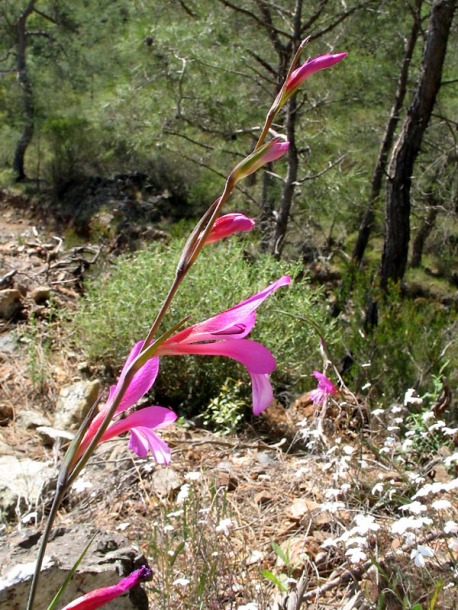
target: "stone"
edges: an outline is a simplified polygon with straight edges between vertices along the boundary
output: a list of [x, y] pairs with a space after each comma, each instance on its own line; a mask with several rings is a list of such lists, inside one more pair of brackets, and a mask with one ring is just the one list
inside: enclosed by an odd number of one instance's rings
[[100, 382], [97, 380], [93, 381], [80, 381], [61, 389], [56, 406], [54, 425], [55, 428], [68, 431], [77, 429], [92, 406], [97, 399], [100, 391]]
[[[146, 563], [119, 533], [98, 532], [62, 597], [59, 603], [59, 608], [91, 590], [116, 584], [122, 578]], [[8, 536], [0, 552], [0, 610], [23, 610], [26, 606], [26, 602], [35, 565], [40, 537], [40, 531], [26, 531]], [[52, 534], [48, 545], [35, 599], [35, 608], [39, 609], [46, 608], [89, 542], [96, 532], [94, 528], [81, 525], [70, 528], [57, 528]], [[136, 586], [129, 592], [109, 603], [110, 610], [148, 610], [147, 596], [141, 586]]]
[[0, 354], [4, 356], [14, 355], [18, 351], [18, 342], [15, 333], [10, 331], [0, 335]]
[[70, 441], [74, 439], [74, 434], [69, 432], [65, 431], [58, 430], [49, 426], [38, 426], [36, 430], [42, 440], [44, 445], [48, 447], [52, 447], [57, 443], [59, 444], [63, 441]]
[[22, 300], [21, 293], [16, 289], [5, 289], [0, 291], [0, 318], [7, 319], [13, 318], [19, 312], [22, 307]]
[[46, 416], [42, 414], [37, 411], [31, 410], [19, 410], [16, 421], [17, 426], [23, 429], [29, 430], [33, 430], [41, 426], [50, 426], [50, 421]]
[[50, 301], [52, 292], [51, 288], [48, 286], [38, 286], [33, 289], [30, 293], [30, 298], [38, 305], [43, 305]]
[[13, 455], [1, 455], [0, 460], [0, 520], [10, 520], [14, 518], [17, 511], [25, 511], [37, 505], [44, 489], [48, 488], [52, 481], [56, 476], [55, 470], [49, 462], [41, 462], [27, 458], [20, 459]]
[[178, 474], [173, 469], [165, 467], [155, 471], [152, 476], [152, 483], [154, 491], [161, 497], [168, 497], [178, 490], [182, 486], [182, 481]]

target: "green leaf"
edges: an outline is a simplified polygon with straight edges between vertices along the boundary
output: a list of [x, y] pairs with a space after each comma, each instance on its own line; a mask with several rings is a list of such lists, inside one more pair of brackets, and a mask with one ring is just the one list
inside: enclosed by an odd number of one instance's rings
[[280, 590], [284, 592], [288, 592], [288, 588], [285, 583], [282, 582], [278, 577], [268, 570], [262, 570], [262, 575], [269, 580]]
[[273, 542], [272, 541], [271, 545], [273, 549], [276, 554], [287, 567], [291, 566], [290, 565], [290, 560], [288, 555], [277, 543]]
[[57, 604], [63, 593], [67, 587], [78, 567], [88, 551], [90, 546], [94, 540], [98, 532], [96, 532], [89, 541], [76, 562], [67, 576], [65, 580], [53, 599], [47, 610], [55, 610]]
[[436, 584], [431, 600], [428, 607], [428, 610], [434, 610], [436, 607], [437, 602], [439, 594], [442, 589], [443, 585], [443, 580], [441, 579], [440, 578]]

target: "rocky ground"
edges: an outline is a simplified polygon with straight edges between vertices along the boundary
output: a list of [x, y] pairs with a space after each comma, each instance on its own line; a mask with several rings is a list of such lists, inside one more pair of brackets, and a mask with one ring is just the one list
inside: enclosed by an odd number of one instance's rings
[[[287, 409], [274, 403], [255, 430], [247, 428], [240, 436], [221, 436], [189, 426], [167, 431], [163, 435], [172, 448], [173, 461], [168, 468], [158, 467], [151, 459], [141, 460], [128, 451], [123, 438], [103, 445], [74, 485], [58, 514], [56, 536], [60, 546], [50, 551], [51, 563], [67, 573], [80, 542], [96, 531], [93, 554], [80, 570], [81, 575], [108, 573], [115, 579], [114, 565], [124, 572], [146, 560], [154, 570], [152, 582], [146, 585], [151, 608], [259, 609], [330, 608], [352, 609], [455, 608], [458, 602], [457, 585], [458, 534], [455, 435], [451, 422], [439, 424], [432, 404], [430, 424], [406, 438], [432, 441], [440, 433], [444, 442], [430, 444], [420, 460], [418, 447], [405, 445], [405, 405], [391, 405], [382, 413], [370, 416], [367, 406], [343, 388], [338, 401], [317, 409], [305, 395]], [[9, 194], [0, 203], [0, 610], [24, 608], [11, 591], [29, 577], [16, 568], [34, 561], [37, 541], [53, 496], [57, 468], [72, 434], [98, 389], [106, 384], [88, 368], [84, 355], [73, 351], [62, 317], [78, 308], [85, 272], [103, 256], [97, 244], [69, 248], [47, 223], [37, 220], [20, 196]], [[140, 595], [110, 608], [146, 608], [146, 601]], [[75, 581], [80, 591], [107, 583], [100, 575], [92, 581]]]

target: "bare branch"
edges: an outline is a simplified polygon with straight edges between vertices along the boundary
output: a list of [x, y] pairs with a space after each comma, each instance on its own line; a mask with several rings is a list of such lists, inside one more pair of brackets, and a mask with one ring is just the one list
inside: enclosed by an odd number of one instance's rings
[[191, 10], [183, 0], [178, 0], [179, 4], [188, 15], [193, 18], [197, 18], [198, 16], [199, 15]]

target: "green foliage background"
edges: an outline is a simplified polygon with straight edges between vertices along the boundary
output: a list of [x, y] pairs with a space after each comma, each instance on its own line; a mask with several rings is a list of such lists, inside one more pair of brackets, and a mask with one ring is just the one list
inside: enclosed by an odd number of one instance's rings
[[[255, 328], [250, 337], [266, 345], [274, 354], [277, 360], [278, 370], [273, 376], [278, 394], [301, 392], [309, 383], [311, 369], [316, 366], [319, 355], [319, 337], [315, 327], [333, 343], [333, 328], [335, 324], [327, 315], [322, 291], [310, 287], [308, 281], [304, 278], [299, 264], [276, 260], [268, 256], [253, 258], [247, 255], [242, 244], [230, 242], [207, 247], [180, 290], [167, 319], [167, 327], [190, 315], [190, 324], [204, 319], [229, 308], [252, 295], [283, 275], [289, 274], [293, 280], [291, 287], [279, 289], [259, 310]], [[98, 361], [117, 369], [135, 341], [145, 337], [172, 280], [183, 242], [177, 239], [168, 246], [155, 246], [145, 251], [117, 260], [105, 277], [98, 277], [91, 282], [83, 306], [72, 323], [76, 329], [78, 343], [93, 361]], [[243, 379], [245, 383], [245, 395], [249, 397], [250, 387], [248, 374], [244, 374], [242, 365], [222, 357], [163, 357], [161, 363], [160, 373], [154, 388], [155, 397], [169, 406], [179, 407], [182, 411], [195, 414], [205, 409], [211, 399], [216, 397], [228, 378]]]

